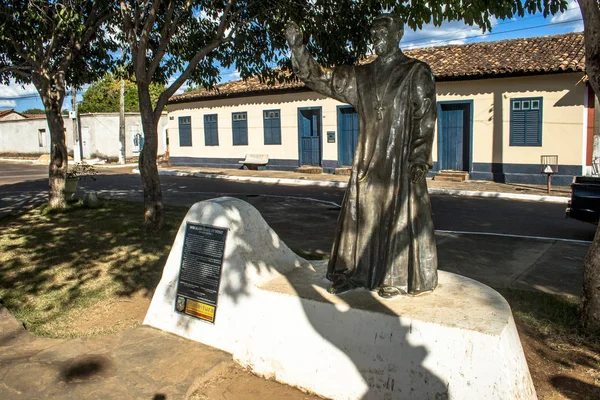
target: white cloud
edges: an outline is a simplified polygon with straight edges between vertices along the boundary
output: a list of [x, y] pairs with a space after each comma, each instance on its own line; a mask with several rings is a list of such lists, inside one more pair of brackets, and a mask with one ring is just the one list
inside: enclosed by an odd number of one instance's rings
[[568, 7], [566, 11], [561, 13], [558, 13], [551, 17], [550, 22], [552, 23], [563, 22], [569, 20], [575, 19], [581, 16], [578, 4], [576, 0], [570, 0], [568, 3]]
[[[550, 18], [550, 23], [556, 24], [559, 23], [564, 23], [564, 27], [569, 27], [573, 31], [579, 32], [583, 31], [583, 21], [574, 21], [573, 20], [581, 19], [581, 12], [578, 4], [576, 0], [569, 0], [567, 11], [560, 13], [556, 14]], [[573, 21], [571, 23], [566, 23], [569, 21]]]
[[0, 108], [12, 108], [16, 107], [16, 101], [12, 100], [0, 100]]
[[[401, 48], [408, 49], [419, 47], [438, 46], [452, 44], [462, 44], [466, 42], [468, 38], [475, 36], [484, 35], [480, 27], [467, 25], [460, 21], [453, 21], [449, 22], [443, 22], [438, 28], [431, 23], [423, 26], [422, 30], [414, 31], [405, 28], [405, 34], [401, 42]], [[491, 23], [493, 28], [498, 23], [497, 19], [492, 18]]]
[[222, 80], [222, 82], [226, 82], [240, 79], [240, 72], [236, 70], [230, 72], [224, 73], [221, 74]]
[[35, 85], [30, 84], [24, 85], [16, 83], [15, 81], [11, 79], [9, 85], [0, 85], [0, 98], [13, 98], [31, 95], [37, 95], [38, 93], [34, 86]]

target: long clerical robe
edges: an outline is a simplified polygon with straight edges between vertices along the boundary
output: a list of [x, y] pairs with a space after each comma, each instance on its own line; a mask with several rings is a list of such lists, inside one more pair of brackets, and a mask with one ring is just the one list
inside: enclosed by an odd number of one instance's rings
[[425, 179], [413, 184], [411, 178], [411, 165], [423, 165], [431, 169], [431, 156], [436, 110], [434, 77], [426, 63], [407, 57], [399, 50], [384, 59], [380, 57], [368, 64], [357, 66], [344, 66], [329, 70], [322, 69], [311, 57], [292, 60], [298, 76], [313, 90], [352, 105], [358, 111], [360, 131], [349, 182], [340, 214], [328, 269], [327, 278], [335, 282], [342, 273], [355, 286], [373, 290], [383, 287], [395, 287], [406, 293], [417, 294], [433, 290], [437, 285], [437, 257], [429, 196]]

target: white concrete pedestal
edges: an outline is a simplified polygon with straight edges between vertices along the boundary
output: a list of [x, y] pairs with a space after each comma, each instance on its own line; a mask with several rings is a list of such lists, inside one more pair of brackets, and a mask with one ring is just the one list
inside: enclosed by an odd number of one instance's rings
[[[324, 279], [326, 262], [308, 262], [296, 256], [276, 235], [252, 206], [238, 199], [221, 198], [195, 204], [187, 214], [173, 246], [144, 323], [229, 352], [240, 363], [257, 373], [291, 385], [298, 386], [332, 399], [534, 399], [536, 395], [509, 306], [497, 292], [471, 279], [439, 271], [439, 286], [432, 294], [383, 300], [367, 290], [358, 290], [337, 296], [326, 293], [329, 282]], [[214, 325], [174, 312], [175, 296], [184, 237], [185, 221], [229, 228], [228, 233], [216, 317]]]

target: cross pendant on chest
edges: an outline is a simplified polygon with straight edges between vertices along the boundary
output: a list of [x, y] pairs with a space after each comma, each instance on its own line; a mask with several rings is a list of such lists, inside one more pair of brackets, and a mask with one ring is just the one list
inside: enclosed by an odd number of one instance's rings
[[378, 120], [382, 120], [383, 116], [382, 111], [386, 110], [385, 109], [380, 103], [379, 105], [375, 107], [375, 109], [377, 113], [376, 115]]

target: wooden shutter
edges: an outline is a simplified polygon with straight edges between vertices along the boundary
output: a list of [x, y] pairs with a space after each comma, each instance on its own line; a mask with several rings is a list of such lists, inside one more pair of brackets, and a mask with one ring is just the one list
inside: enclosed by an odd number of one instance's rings
[[204, 118], [205, 143], [205, 146], [219, 146], [218, 137], [218, 119], [217, 114], [211, 114], [209, 115], [205, 115]]
[[192, 146], [191, 129], [191, 117], [187, 116], [178, 118], [179, 126], [179, 144], [181, 147], [188, 146]]
[[233, 145], [248, 145], [247, 119], [247, 112], [240, 112], [238, 113], [232, 113], [232, 125]]

